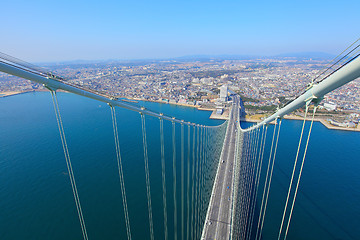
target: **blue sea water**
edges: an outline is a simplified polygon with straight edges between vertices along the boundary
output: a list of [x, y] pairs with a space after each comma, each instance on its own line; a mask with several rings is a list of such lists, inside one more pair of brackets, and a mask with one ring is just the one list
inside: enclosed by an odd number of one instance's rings
[[[60, 140], [50, 94], [45, 93], [30, 93], [0, 99], [0, 239], [81, 239], [81, 231], [77, 215]], [[360, 205], [360, 160], [360, 133], [330, 130], [315, 122], [290, 228], [288, 239], [360, 239]], [[105, 104], [70, 94], [58, 93], [59, 102], [81, 202], [90, 239], [125, 239], [126, 235], [117, 167], [115, 157], [115, 149], [109, 107]], [[140, 114], [117, 108], [121, 151], [133, 239], [149, 239], [145, 179]], [[298, 121], [284, 121], [281, 132], [278, 152], [275, 164], [274, 175], [264, 227], [263, 239], [275, 239], [278, 232], [302, 122]], [[155, 239], [163, 238], [162, 218], [161, 171], [159, 156], [158, 119], [147, 117], [147, 123], [151, 180], [155, 233]], [[141, 104], [152, 109], [190, 121], [210, 125], [219, 125], [222, 121], [209, 119], [210, 112], [172, 105], [145, 102]], [[165, 121], [165, 149], [166, 159], [171, 159], [171, 124]], [[172, 200], [168, 198], [169, 218], [169, 233], [173, 232], [172, 223]], [[168, 192], [172, 191], [170, 174], [167, 175]], [[167, 162], [167, 173], [172, 171], [171, 163]], [[181, 143], [177, 140], [178, 148]]]
[[[360, 178], [359, 174], [360, 168], [360, 133], [328, 129], [319, 122], [314, 122], [301, 180], [288, 234], [288, 239], [360, 239], [360, 209], [359, 205], [360, 195]], [[276, 157], [273, 176], [263, 232], [263, 239], [277, 239], [285, 203], [295, 159], [303, 121], [293, 120], [283, 120], [280, 133], [279, 144]], [[265, 170], [267, 166], [273, 130], [273, 125], [268, 128], [268, 135], [263, 167]], [[295, 176], [297, 176], [302, 158], [310, 122], [306, 122], [305, 131]], [[258, 199], [261, 203], [261, 195], [264, 187], [260, 185]], [[262, 171], [262, 180], [267, 171]], [[289, 213], [291, 201], [286, 212]], [[245, 123], [243, 127], [250, 124]], [[293, 196], [294, 186], [291, 195]]]

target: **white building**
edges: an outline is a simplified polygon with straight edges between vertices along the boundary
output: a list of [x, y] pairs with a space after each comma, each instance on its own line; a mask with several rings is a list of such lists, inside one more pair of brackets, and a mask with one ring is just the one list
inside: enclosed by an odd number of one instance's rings
[[220, 88], [220, 100], [221, 102], [225, 102], [227, 101], [228, 91], [228, 86], [226, 85], [222, 85]]
[[333, 111], [336, 110], [337, 105], [333, 103], [329, 102], [331, 103], [324, 103], [324, 108], [329, 111]]
[[223, 107], [216, 107], [216, 115], [222, 115], [223, 111]]

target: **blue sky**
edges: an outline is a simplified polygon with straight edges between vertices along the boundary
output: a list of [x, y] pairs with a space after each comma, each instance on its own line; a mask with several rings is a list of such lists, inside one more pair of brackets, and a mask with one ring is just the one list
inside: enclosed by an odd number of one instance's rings
[[0, 51], [30, 62], [87, 59], [91, 60], [104, 59], [124, 59], [163, 58], [204, 54], [214, 55], [221, 54], [269, 55], [292, 52], [325, 52], [335, 54], [340, 52], [360, 36], [359, 28], [360, 20], [360, 1], [305, 0], [299, 1], [291, 0], [267, 1], [191, 0], [173, 1], [169, 0], [133, 1], [89, 0], [85, 1], [67, 0], [58, 1], [18, 0], [1, 0], [1, 20]]

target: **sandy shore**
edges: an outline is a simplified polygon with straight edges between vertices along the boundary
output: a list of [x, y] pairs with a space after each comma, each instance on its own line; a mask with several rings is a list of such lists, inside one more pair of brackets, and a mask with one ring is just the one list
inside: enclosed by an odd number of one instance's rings
[[34, 92], [33, 90], [31, 91], [22, 91], [24, 92], [18, 91], [14, 91], [0, 92], [0, 98], [3, 97], [7, 97], [17, 95], [26, 93], [30, 92]]

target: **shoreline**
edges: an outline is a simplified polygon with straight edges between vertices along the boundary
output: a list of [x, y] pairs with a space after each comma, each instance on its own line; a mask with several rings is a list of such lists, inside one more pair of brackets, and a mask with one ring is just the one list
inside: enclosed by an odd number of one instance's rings
[[[327, 121], [325, 119], [319, 118], [314, 118], [314, 121], [320, 122], [322, 124], [328, 129], [333, 130], [338, 130], [349, 131], [360, 132], [360, 128], [358, 127], [352, 128], [336, 126], [331, 124]], [[303, 120], [303, 118], [298, 116], [290, 115], [286, 116], [285, 115], [284, 119], [295, 120]], [[307, 117], [306, 120], [307, 121], [311, 121], [311, 117]]]
[[221, 115], [217, 115], [216, 113], [216, 109], [214, 108], [203, 107], [194, 105], [185, 104], [179, 103], [175, 103], [165, 102], [158, 100], [150, 100], [140, 99], [130, 98], [128, 99], [134, 100], [152, 102], [166, 104], [170, 104], [178, 106], [182, 106], [186, 107], [195, 108], [200, 111], [210, 111], [212, 112], [210, 116], [209, 115], [209, 119], [216, 120], [228, 120], [229, 116], [229, 111], [228, 109], [224, 111], [225, 112]]
[[[224, 111], [223, 115], [216, 115], [216, 109], [209, 108], [193, 105], [178, 103], [174, 103], [166, 102], [158, 100], [150, 100], [135, 98], [129, 98], [127, 99], [138, 101], [143, 101], [159, 103], [165, 104], [169, 104], [186, 107], [195, 108], [201, 111], [212, 111], [211, 116], [210, 114], [209, 119], [220, 120], [227, 120], [229, 116], [228, 115], [228, 109]], [[314, 121], [320, 122], [325, 127], [330, 130], [338, 130], [347, 131], [360, 132], [360, 126], [353, 128], [334, 126], [324, 119], [320, 118], [314, 118]], [[0, 98], [10, 97], [22, 94], [34, 92], [44, 92], [48, 90], [29, 90], [21, 92], [19, 91], [14, 91], [0, 92]], [[265, 115], [258, 114], [251, 117], [246, 117], [240, 120], [243, 121], [253, 123], [261, 122], [261, 118]], [[292, 115], [286, 115], [283, 119], [292, 120], [303, 120], [303, 117]], [[307, 117], [305, 121], [310, 121], [312, 117]], [[269, 123], [274, 125], [274, 122]]]
[[[331, 130], [338, 130], [347, 131], [360, 132], [360, 127], [351, 128], [343, 127], [336, 126], [331, 124], [327, 121], [325, 119], [319, 118], [314, 118], [314, 121], [319, 122], [328, 129]], [[299, 116], [291, 115], [286, 115], [285, 114], [284, 119], [291, 120], [303, 120], [304, 118]], [[254, 123], [261, 122], [261, 119], [246, 118], [241, 120], [248, 122]], [[307, 117], [306, 120], [307, 121], [311, 121], [311, 117]], [[271, 122], [271, 124], [274, 124], [274, 122]]]
[[34, 90], [30, 90], [26, 91], [14, 91], [0, 92], [0, 98], [2, 98], [14, 96], [18, 95], [32, 92], [37, 92]]
[[156, 103], [167, 104], [181, 106], [193, 108], [195, 108], [202, 111], [213, 111], [217, 109], [213, 108], [208, 108], [195, 105], [193, 105], [182, 103], [166, 102], [159, 100], [150, 100], [135, 98], [129, 98], [127, 99], [138, 101], [154, 102]]

